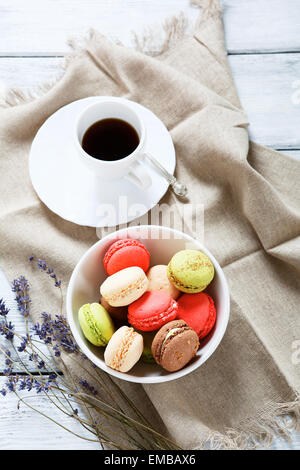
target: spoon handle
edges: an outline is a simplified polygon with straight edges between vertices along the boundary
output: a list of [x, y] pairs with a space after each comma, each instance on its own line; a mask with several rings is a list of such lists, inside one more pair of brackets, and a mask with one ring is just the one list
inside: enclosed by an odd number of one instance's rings
[[171, 186], [175, 194], [176, 194], [183, 197], [187, 195], [187, 187], [182, 183], [178, 182], [176, 178], [165, 169], [156, 158], [153, 157], [150, 153], [146, 153], [145, 155], [151, 162], [161, 173], [169, 183]]

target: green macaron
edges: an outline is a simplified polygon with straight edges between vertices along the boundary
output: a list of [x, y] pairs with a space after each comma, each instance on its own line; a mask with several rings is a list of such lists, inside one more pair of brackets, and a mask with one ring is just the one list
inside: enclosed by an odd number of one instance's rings
[[169, 263], [167, 270], [167, 274], [169, 279], [174, 285], [179, 290], [186, 293], [197, 293], [203, 291], [213, 279], [214, 275], [214, 267], [210, 259], [206, 254], [199, 250], [183, 250], [178, 252], [174, 255]]
[[93, 303], [91, 304], [85, 304], [79, 309], [78, 316], [80, 326], [84, 335], [93, 345], [98, 346], [106, 346], [115, 331], [113, 322], [111, 318], [105, 308], [101, 305], [97, 303]]
[[154, 358], [152, 354], [151, 347], [149, 346], [144, 346], [144, 347], [141, 359], [142, 359], [142, 362], [147, 363], [153, 363], [154, 365], [155, 361]]
[[137, 330], [137, 332], [141, 334], [143, 337], [144, 342], [144, 346], [141, 358], [142, 362], [152, 364], [150, 363], [155, 363], [154, 357], [153, 357], [151, 348], [153, 339], [155, 335], [156, 331], [152, 332], [148, 332], [142, 331]]

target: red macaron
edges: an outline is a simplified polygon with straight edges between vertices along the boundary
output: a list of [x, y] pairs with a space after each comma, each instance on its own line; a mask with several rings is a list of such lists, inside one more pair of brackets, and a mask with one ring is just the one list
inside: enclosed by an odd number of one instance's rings
[[178, 311], [177, 318], [185, 321], [198, 335], [200, 340], [201, 339], [208, 335], [214, 326], [216, 319], [216, 309], [212, 298], [207, 293], [199, 292], [201, 293], [189, 294], [185, 294], [180, 297], [177, 302], [178, 304]]
[[103, 261], [104, 267], [108, 275], [112, 275], [119, 271], [129, 267], [136, 266], [142, 268], [145, 272], [148, 270], [150, 261], [150, 255], [147, 249], [140, 241], [132, 239], [120, 239], [111, 245], [105, 255]]
[[152, 331], [157, 330], [167, 323], [175, 319], [177, 315], [178, 307], [177, 302], [166, 292], [162, 290], [158, 291], [149, 291], [145, 293], [136, 301], [129, 305], [128, 310], [128, 321], [133, 327], [142, 331]]

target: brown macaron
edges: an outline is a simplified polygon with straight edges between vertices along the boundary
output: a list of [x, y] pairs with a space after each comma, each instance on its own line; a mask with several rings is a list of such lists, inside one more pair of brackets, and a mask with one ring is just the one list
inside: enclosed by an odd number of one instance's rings
[[181, 369], [195, 356], [199, 346], [199, 338], [195, 331], [191, 328], [182, 320], [174, 320], [164, 325], [156, 334], [152, 343], [152, 353], [156, 362], [169, 372], [173, 372]]

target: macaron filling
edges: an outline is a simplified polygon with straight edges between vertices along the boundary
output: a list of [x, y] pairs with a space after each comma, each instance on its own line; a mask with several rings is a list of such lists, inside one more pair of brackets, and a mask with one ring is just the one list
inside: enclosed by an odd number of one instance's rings
[[160, 346], [158, 352], [157, 350], [155, 355], [157, 362], [160, 363], [161, 361], [166, 344], [170, 342], [174, 337], [186, 331], [190, 330], [190, 326], [186, 325], [181, 327], [171, 329], [166, 335]]
[[182, 328], [174, 328], [170, 330], [167, 334], [162, 344], [162, 347], [168, 339], [170, 337], [175, 335], [177, 331], [182, 331]]
[[127, 286], [122, 288], [118, 291], [114, 293], [110, 292], [109, 296], [104, 296], [104, 297], [109, 303], [115, 301], [128, 295], [133, 290], [140, 290], [145, 288], [145, 286], [146, 278], [141, 278], [137, 280], [136, 279], [135, 283], [130, 284]]
[[128, 329], [126, 333], [122, 339], [118, 348], [113, 357], [112, 361], [110, 365], [113, 369], [120, 370], [120, 367], [121, 368], [127, 353], [137, 334], [134, 330], [133, 328], [128, 328]]

